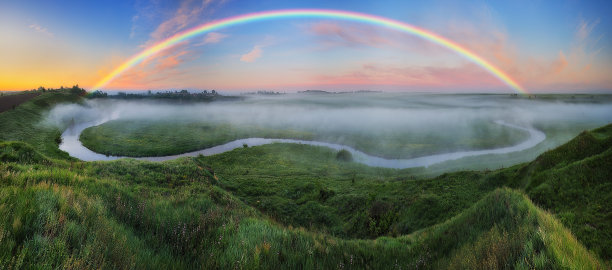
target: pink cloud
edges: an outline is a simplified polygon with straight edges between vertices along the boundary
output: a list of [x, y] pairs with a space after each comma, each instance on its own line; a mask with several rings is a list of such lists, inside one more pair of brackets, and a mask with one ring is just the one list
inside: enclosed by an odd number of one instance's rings
[[470, 63], [456, 67], [401, 67], [373, 64], [369, 63], [363, 65], [358, 69], [342, 73], [338, 75], [322, 74], [315, 75], [312, 79], [313, 83], [337, 85], [400, 85], [418, 87], [473, 87], [477, 89], [482, 88], [498, 88], [503, 87], [503, 84], [478, 66]]
[[592, 36], [592, 32], [599, 23], [599, 19], [590, 22], [582, 20], [577, 24], [572, 43], [566, 45], [570, 47], [568, 51], [558, 50], [556, 54], [549, 54], [527, 55], [522, 52], [503, 29], [492, 27], [493, 23], [483, 22], [477, 24], [472, 22], [454, 22], [449, 24], [447, 36], [495, 65], [528, 89], [532, 88], [537, 90], [567, 88], [562, 85], [572, 88], [580, 84], [584, 88], [596, 88], [609, 81], [608, 76], [601, 72], [604, 68], [586, 71], [585, 67], [590, 67], [596, 63], [596, 55], [599, 51], [596, 46], [598, 38]]
[[392, 45], [393, 43], [391, 40], [378, 33], [376, 30], [369, 26], [362, 26], [358, 27], [352, 26], [342, 26], [337, 23], [324, 21], [311, 25], [309, 31], [314, 34], [323, 39], [323, 41], [329, 45], [344, 46], [349, 46], [362, 45], [378, 47], [386, 45]]
[[218, 43], [220, 42], [228, 36], [229, 35], [225, 34], [214, 32], [209, 32], [200, 43], [194, 44], [194, 46], [202, 46], [202, 45]]
[[155, 68], [157, 72], [160, 72], [167, 69], [171, 69], [174, 68], [184, 62], [187, 59], [184, 56], [189, 54], [191, 52], [187, 50], [183, 50], [179, 52], [160, 59], [159, 58], [158, 63]]
[[564, 70], [567, 67], [568, 63], [566, 57], [562, 51], [559, 51], [559, 56], [557, 60], [552, 63], [552, 69], [554, 72], [554, 74], [558, 74]]
[[255, 45], [251, 51], [247, 53], [242, 55], [240, 59], [241, 61], [251, 63], [249, 62], [253, 62], [257, 59], [260, 58], [263, 52], [263, 51], [260, 45]]
[[182, 64], [194, 58], [193, 51], [189, 50], [185, 44], [182, 44], [161, 52], [153, 57], [130, 69], [112, 82], [110, 87], [141, 89], [146, 86], [152, 87], [152, 83], [163, 81], [172, 81], [172, 76], [182, 75], [188, 73], [177, 68]]
[[149, 44], [167, 38], [200, 20], [203, 12], [212, 2], [212, 0], [204, 0], [200, 2], [197, 2], [193, 0], [184, 0], [180, 5], [171, 18], [164, 20], [150, 35], [151, 39], [146, 43]]
[[[167, 74], [185, 73], [177, 70], [178, 65], [197, 58], [194, 54], [193, 47], [219, 42], [224, 39], [228, 35], [212, 32], [205, 36], [204, 40], [198, 44], [190, 45], [189, 41], [185, 41], [175, 45], [171, 48], [164, 50], [153, 56], [145, 60], [128, 72], [117, 79], [117, 85], [130, 85], [135, 87], [145, 82], [161, 81], [159, 78], [167, 78]], [[150, 33], [150, 37], [148, 41], [143, 44], [142, 47], [148, 47], [154, 44], [202, 21], [203, 16], [209, 13], [214, 9], [214, 5], [219, 5], [226, 1], [200, 0], [183, 0], [180, 4], [176, 11], [173, 12], [171, 16], [160, 23], [154, 31]], [[132, 20], [134, 21], [142, 15], [138, 15]]]
[[41, 33], [50, 37], [54, 37], [54, 34], [51, 32], [46, 28], [39, 25], [39, 24], [34, 23], [30, 25], [29, 24], [29, 28], [34, 30], [35, 31], [39, 33]]
[[382, 27], [362, 24], [321, 21], [304, 27], [307, 34], [315, 36], [320, 47], [316, 49], [332, 49], [338, 47], [361, 47], [388, 48], [422, 54], [432, 54], [439, 55], [450, 51], [421, 38], [398, 31]]

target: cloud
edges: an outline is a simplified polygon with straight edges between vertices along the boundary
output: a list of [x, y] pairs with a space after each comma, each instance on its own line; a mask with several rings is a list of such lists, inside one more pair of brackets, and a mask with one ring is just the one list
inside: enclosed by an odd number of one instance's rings
[[262, 46], [258, 45], [255, 45], [251, 51], [247, 53], [242, 55], [240, 59], [241, 61], [250, 63], [261, 57], [262, 53], [263, 53]]
[[360, 68], [348, 71], [338, 75], [322, 74], [315, 75], [312, 81], [316, 83], [331, 85], [401, 85], [409, 87], [474, 87], [478, 89], [487, 88], [498, 87], [502, 85], [498, 80], [488, 75], [488, 73], [475, 64], [469, 63], [455, 67], [440, 67], [436, 66], [414, 67], [402, 67], [372, 63], [362, 64]]
[[140, 16], [137, 14], [138, 15], [134, 15], [131, 20], [132, 22], [132, 24], [129, 37], [132, 38], [134, 38], [136, 34], [137, 24], [135, 22], [139, 20]]
[[[513, 42], [514, 38], [507, 33], [503, 26], [486, 18], [479, 21], [473, 19], [465, 20], [451, 20], [442, 34], [465, 47], [495, 65], [528, 89], [545, 90], [579, 89], [590, 88], [601, 88], [601, 84], [610, 86], [609, 75], [605, 75], [602, 71], [610, 68], [609, 64], [603, 63], [596, 56], [601, 49], [597, 47], [597, 41], [602, 37], [592, 36], [600, 20], [580, 20], [576, 25], [572, 40], [567, 44], [558, 44], [559, 48], [551, 48], [548, 53], [524, 54], [525, 50]], [[599, 68], [592, 68], [595, 64]]]
[[407, 52], [439, 56], [441, 54], [448, 53], [448, 50], [414, 35], [410, 35], [403, 32], [382, 27], [356, 23], [321, 21], [303, 26], [302, 27], [307, 35], [313, 35], [316, 39], [318, 47], [314, 50], [326, 50], [345, 47], [352, 48], [376, 48], [393, 49]]
[[170, 55], [164, 58], [159, 59], [157, 64], [155, 68], [157, 73], [167, 69], [171, 69], [174, 68], [184, 62], [189, 58], [187, 57], [183, 57], [187, 55], [192, 51], [186, 50], [182, 50], [178, 52]]
[[322, 21], [317, 23], [311, 24], [308, 28], [308, 32], [315, 35], [326, 45], [330, 47], [345, 46], [357, 46], [362, 45], [375, 47], [379, 47], [387, 45], [396, 45], [396, 43], [390, 39], [386, 37], [370, 26], [358, 26], [341, 25], [335, 22]]
[[328, 38], [328, 40], [338, 42], [347, 45], [362, 44], [367, 45], [371, 45], [376, 46], [380, 44], [386, 44], [390, 42], [376, 34], [371, 34], [369, 31], [366, 33], [357, 29], [348, 27], [340, 27], [337, 23], [329, 22], [320, 22], [312, 25], [311, 30], [316, 35]]
[[209, 32], [200, 43], [194, 44], [194, 46], [202, 46], [202, 45], [218, 43], [224, 39], [229, 36], [229, 35], [216, 32]]
[[34, 23], [33, 23], [29, 25], [29, 28], [34, 30], [35, 31], [39, 33], [41, 33], [50, 37], [54, 37], [54, 34], [47, 29], [48, 28], [43, 27], [38, 24]]
[[[212, 13], [214, 9], [225, 2], [225, 0], [181, 0], [175, 10], [168, 13], [168, 4], [172, 5], [174, 2], [163, 3], [155, 0], [151, 0], [137, 6], [137, 12], [132, 18], [132, 27], [130, 37], [134, 37], [138, 30], [148, 28], [142, 24], [160, 22], [149, 35], [149, 39], [139, 47], [147, 48], [177, 33], [204, 21], [206, 17]], [[148, 83], [173, 79], [168, 75], [182, 75], [189, 72], [179, 70], [180, 65], [197, 58], [197, 52], [202, 51], [194, 48], [206, 44], [218, 43], [229, 35], [211, 32], [199, 43], [193, 45], [190, 40], [181, 42], [148, 58], [118, 78], [111, 84], [115, 86], [141, 88]]]
[[552, 70], [553, 70], [555, 74], [559, 74], [561, 72], [566, 68], [568, 64], [565, 54], [561, 51], [559, 51], [559, 57], [556, 62], [555, 60], [552, 64]]
[[200, 18], [204, 10], [211, 4], [212, 0], [204, 0], [200, 2], [196, 2], [193, 0], [184, 0], [180, 5], [171, 18], [164, 20], [150, 35], [151, 39], [150, 42], [155, 42], [167, 38], [176, 33], [184, 29], [188, 26], [202, 19]]
[[579, 22], [575, 35], [577, 40], [579, 41], [583, 41], [587, 39], [595, 27], [599, 24], [600, 20], [598, 19], [594, 21], [589, 23], [588, 21], [582, 20]]
[[180, 82], [177, 76], [186, 74], [189, 72], [179, 69], [180, 65], [195, 58], [194, 52], [188, 49], [185, 42], [183, 43], [164, 51], [129, 70], [123, 74], [111, 83], [110, 87], [120, 88], [143, 89], [152, 84], [161, 82], [164, 83]]

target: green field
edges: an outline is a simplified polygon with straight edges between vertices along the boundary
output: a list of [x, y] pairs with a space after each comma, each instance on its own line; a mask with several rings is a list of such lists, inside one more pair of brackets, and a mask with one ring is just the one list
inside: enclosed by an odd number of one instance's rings
[[476, 128], [481, 136], [474, 137], [462, 136], [453, 139], [449, 134], [441, 136], [428, 136], [424, 134], [416, 135], [396, 132], [382, 134], [370, 133], [366, 134], [349, 132], [343, 133], [324, 130], [311, 130], [303, 128], [289, 129], [277, 128], [264, 125], [233, 124], [188, 120], [114, 120], [97, 126], [88, 128], [81, 134], [80, 139], [84, 146], [96, 152], [109, 155], [134, 157], [171, 155], [194, 151], [226, 143], [233, 140], [254, 137], [314, 140], [347, 145], [372, 155], [390, 158], [410, 158], [462, 149], [486, 149], [512, 145], [524, 140], [528, 136], [525, 132], [487, 122], [478, 123]]
[[[160, 163], [125, 159], [108, 162], [85, 162], [74, 160], [57, 149], [57, 137], [63, 128], [44, 124], [44, 116], [53, 104], [81, 102], [81, 98], [69, 93], [46, 93], [0, 116], [1, 140], [0, 152], [0, 264], [8, 268], [247, 268], [365, 268], [384, 269], [415, 268], [438, 269], [442, 268], [597, 269], [610, 268], [612, 260], [612, 125], [585, 132], [563, 145], [540, 155], [533, 161], [494, 171], [464, 171], [443, 174], [434, 178], [419, 177], [415, 171], [374, 168], [336, 159], [336, 151], [304, 145], [278, 144], [244, 148], [208, 157], [184, 158]], [[241, 137], [240, 129], [230, 126], [213, 126], [216, 136], [199, 139], [198, 144], [216, 144], [221, 137], [231, 133]], [[155, 122], [138, 127], [132, 122], [109, 122], [108, 125], [134, 126], [142, 140], [147, 139], [144, 129], [155, 133]], [[190, 125], [178, 122], [175, 133], [184, 135], [203, 124]], [[295, 136], [310, 135], [296, 130]], [[189, 145], [192, 136], [182, 140]], [[275, 132], [261, 128], [260, 133]], [[159, 134], [169, 134], [165, 128]]]
[[280, 130], [255, 126], [235, 126], [228, 124], [221, 124], [187, 121], [155, 121], [115, 120], [84, 130], [80, 137], [81, 142], [88, 148], [96, 152], [108, 155], [137, 157], [148, 156], [164, 156], [184, 153], [220, 145], [237, 139], [253, 137], [302, 139], [309, 140], [314, 137], [311, 133], [289, 130]]

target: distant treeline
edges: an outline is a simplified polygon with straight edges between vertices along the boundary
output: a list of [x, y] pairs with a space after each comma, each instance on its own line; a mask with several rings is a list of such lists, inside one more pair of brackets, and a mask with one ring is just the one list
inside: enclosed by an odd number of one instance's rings
[[261, 91], [249, 92], [243, 93], [243, 95], [283, 95], [287, 93], [276, 92], [274, 91], [259, 90]]
[[156, 92], [154, 93], [150, 90], [144, 93], [133, 93], [119, 92], [115, 95], [108, 95], [108, 93], [98, 90], [96, 90], [88, 95], [89, 98], [102, 98], [125, 99], [159, 99], [168, 100], [191, 101], [205, 101], [224, 100], [237, 99], [240, 97], [230, 96], [224, 96], [220, 95], [217, 91], [213, 90], [209, 91], [205, 90], [196, 93], [192, 93], [186, 90], [176, 91], [172, 91]]
[[321, 90], [307, 90], [303, 91], [298, 91], [299, 94], [344, 94], [363, 93], [381, 93], [382, 91], [365, 90], [347, 91], [341, 91], [337, 92]]
[[39, 87], [35, 89], [26, 90], [22, 91], [11, 91], [4, 93], [0, 93], [0, 96], [16, 95], [23, 94], [41, 93], [50, 92], [65, 92], [63, 91], [69, 92], [74, 94], [85, 95], [88, 93], [85, 89], [81, 88], [78, 85], [78, 84], [71, 87], [66, 87], [62, 86], [59, 88], [46, 88], [42, 86]]

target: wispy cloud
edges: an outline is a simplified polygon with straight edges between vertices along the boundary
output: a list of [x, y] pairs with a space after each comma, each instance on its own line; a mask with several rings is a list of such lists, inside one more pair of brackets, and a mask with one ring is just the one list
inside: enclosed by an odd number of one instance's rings
[[188, 57], [191, 52], [192, 51], [186, 50], [181, 50], [168, 56], [160, 59], [155, 67], [157, 73], [158, 72], [168, 69], [171, 69], [176, 67], [191, 57]]
[[[166, 11], [167, 7], [154, 0], [152, 0], [146, 5], [139, 6], [137, 14], [132, 17], [132, 30], [129, 36], [134, 37], [137, 30], [145, 29], [145, 27], [140, 27], [136, 24], [142, 20], [150, 22], [155, 21], [160, 22], [149, 35], [148, 40], [140, 46], [146, 48], [181, 31], [205, 21], [206, 17], [213, 13], [214, 9], [225, 2], [224, 0], [181, 0], [176, 10], [169, 13]], [[198, 58], [196, 47], [207, 44], [218, 43], [229, 35], [212, 32], [205, 36], [201, 42], [193, 44], [189, 41], [182, 42], [147, 59], [127, 73], [118, 78], [116, 85], [129, 86], [135, 86], [147, 84], [144, 82], [162, 81], [168, 79], [168, 74], [185, 74], [186, 72], [180, 70], [180, 65]]]
[[330, 85], [403, 85], [409, 87], [477, 87], [481, 88], [499, 86], [500, 83], [495, 79], [487, 75], [486, 71], [479, 68], [476, 65], [469, 63], [455, 67], [440, 67], [436, 66], [416, 67], [405, 66], [401, 67], [391, 65], [372, 63], [365, 63], [358, 68], [338, 74], [319, 74], [314, 76], [311, 80], [315, 83]]
[[587, 39], [595, 27], [599, 24], [600, 20], [601, 19], [598, 19], [592, 22], [585, 21], [583, 18], [579, 23], [575, 34], [577, 40], [579, 41], [583, 41]]
[[48, 36], [50, 37], [54, 37], [54, 34], [51, 32], [46, 28], [36, 23], [33, 23], [29, 25], [29, 28], [32, 29], [37, 32]]
[[208, 44], [212, 44], [221, 42], [221, 41], [229, 36], [229, 35], [216, 32], [211, 32], [207, 34], [202, 41], [193, 45], [194, 46], [200, 46]]
[[345, 22], [325, 21], [318, 22], [300, 26], [307, 35], [313, 35], [316, 39], [316, 46], [315, 50], [327, 50], [346, 47], [355, 48], [380, 48], [414, 52], [437, 55], [447, 51], [438, 46], [422, 39], [399, 31], [377, 26], [368, 25]]
[[255, 45], [252, 50], [247, 53], [242, 55], [240, 59], [241, 61], [249, 63], [253, 62], [257, 59], [261, 57], [263, 52], [262, 48], [263, 47], [259, 45]]
[[348, 46], [363, 45], [379, 47], [380, 46], [393, 44], [394, 42], [380, 34], [376, 31], [370, 28], [371, 27], [342, 26], [335, 22], [324, 21], [313, 24], [309, 27], [310, 32], [318, 36], [326, 43], [331, 46], [335, 45], [338, 46]]
[[161, 23], [158, 26], [150, 35], [150, 39], [148, 44], [156, 42], [169, 37], [174, 34], [198, 22], [203, 21], [204, 12], [213, 4], [213, 0], [203, 0], [199, 1], [193, 0], [183, 0], [179, 7], [172, 16]]
[[132, 22], [132, 24], [129, 37], [132, 38], [134, 38], [136, 34], [137, 26], [136, 22], [139, 20], [140, 16], [137, 14], [133, 16], [131, 20]]
[[488, 19], [484, 18], [480, 20], [455, 20], [449, 21], [447, 29], [443, 34], [486, 59], [504, 71], [528, 89], [547, 90], [561, 90], [565, 88], [573, 88], [580, 84], [584, 88], [597, 88], [601, 85], [610, 84], [609, 76], [602, 73], [603, 67], [595, 70], [590, 68], [597, 62], [596, 54], [601, 50], [597, 46], [597, 42], [601, 37], [593, 36], [594, 31], [599, 22], [599, 18], [591, 21], [581, 19], [577, 24], [571, 41], [567, 44], [559, 44], [559, 48], [551, 48], [549, 52], [534, 54], [526, 54], [521, 45], [513, 42], [514, 38], [507, 33], [503, 26]]

